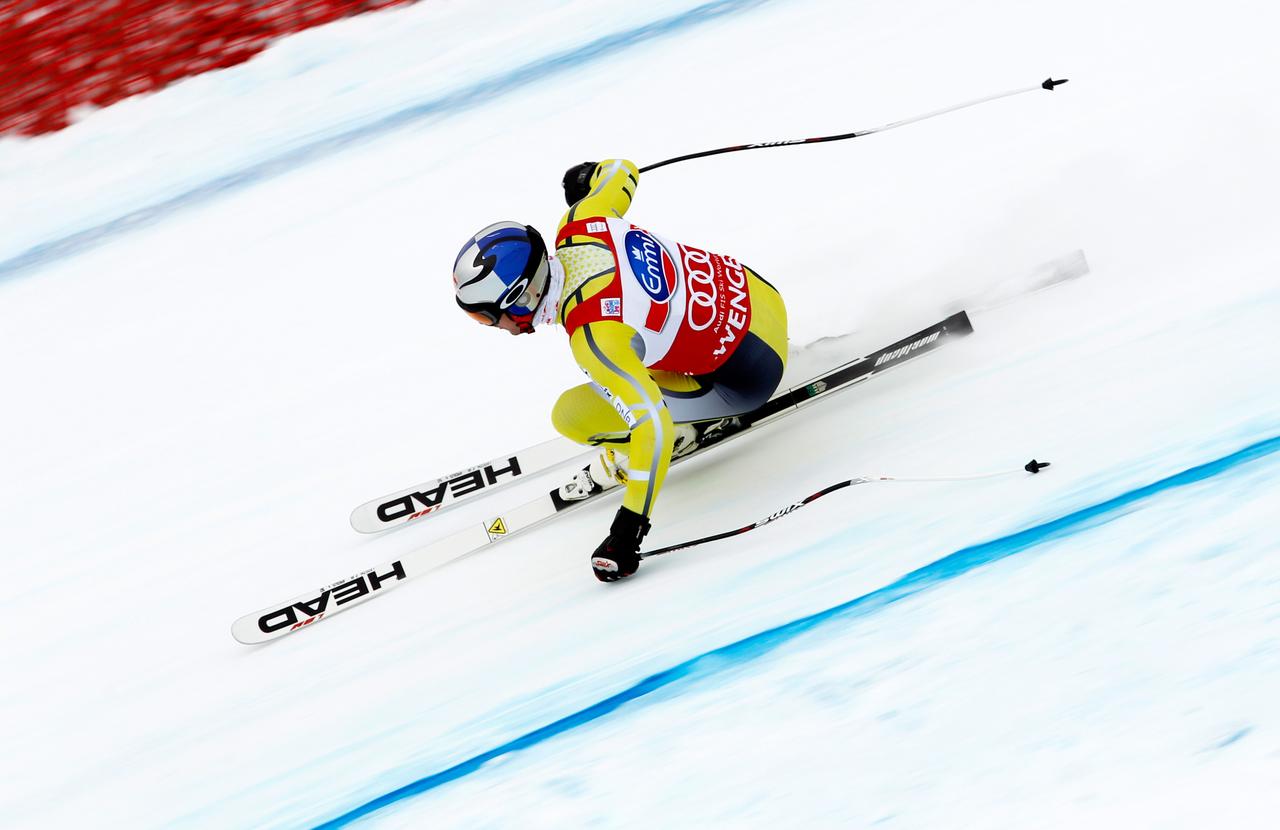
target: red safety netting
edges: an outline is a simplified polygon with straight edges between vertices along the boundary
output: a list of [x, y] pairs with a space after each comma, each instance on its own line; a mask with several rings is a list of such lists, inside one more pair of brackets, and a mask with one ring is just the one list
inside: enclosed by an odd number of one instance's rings
[[71, 110], [82, 105], [105, 106], [131, 95], [162, 88], [173, 81], [247, 60], [275, 38], [347, 16], [416, 1], [413, 0], [125, 0], [0, 0], [0, 134], [36, 135], [67, 127]]

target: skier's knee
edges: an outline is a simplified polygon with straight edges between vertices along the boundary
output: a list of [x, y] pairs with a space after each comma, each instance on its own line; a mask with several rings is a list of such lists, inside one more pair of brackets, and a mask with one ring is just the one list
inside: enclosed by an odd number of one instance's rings
[[552, 424], [558, 433], [576, 443], [592, 445], [620, 440], [625, 441], [629, 434], [628, 427], [615, 410], [596, 393], [590, 384], [584, 384], [565, 391], [559, 398], [553, 408], [551, 415]]

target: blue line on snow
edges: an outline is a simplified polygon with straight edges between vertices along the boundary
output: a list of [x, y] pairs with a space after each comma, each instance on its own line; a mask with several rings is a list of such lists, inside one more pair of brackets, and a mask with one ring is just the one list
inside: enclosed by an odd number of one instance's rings
[[1280, 450], [1280, 435], [1251, 445], [1215, 461], [1197, 466], [1115, 497], [1005, 537], [964, 548], [904, 576], [889, 585], [836, 606], [793, 621], [698, 656], [645, 679], [618, 694], [440, 772], [422, 778], [372, 800], [316, 827], [320, 830], [336, 829], [389, 805], [473, 773], [494, 759], [523, 750], [607, 715], [627, 703], [681, 681], [691, 682], [761, 657], [818, 626], [835, 619], [868, 615], [928, 588], [1040, 544], [1093, 527], [1101, 521], [1117, 518], [1123, 509], [1165, 491], [1203, 481]]
[[1253, 730], [1253, 726], [1247, 726], [1237, 730], [1212, 746], [1211, 749], [1220, 749], [1225, 748], [1237, 742], [1251, 734]]
[[201, 204], [217, 196], [252, 186], [330, 155], [357, 142], [375, 138], [424, 118], [460, 113], [552, 75], [609, 56], [633, 46], [763, 4], [771, 0], [715, 0], [682, 13], [604, 37], [575, 48], [549, 56], [425, 102], [411, 106], [358, 127], [333, 135], [211, 180], [181, 194], [132, 211], [100, 224], [39, 245], [0, 263], [0, 279], [83, 252], [119, 234], [157, 222], [171, 212]]

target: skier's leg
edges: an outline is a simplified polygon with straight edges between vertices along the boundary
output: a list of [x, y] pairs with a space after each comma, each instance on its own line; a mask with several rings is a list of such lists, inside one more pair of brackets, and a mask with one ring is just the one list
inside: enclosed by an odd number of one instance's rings
[[571, 388], [562, 394], [553, 408], [552, 421], [555, 428], [561, 435], [579, 444], [603, 447], [602, 451], [560, 488], [561, 497], [570, 501], [586, 497], [601, 488], [607, 489], [626, 482], [625, 470], [628, 460], [624, 452], [629, 442], [631, 432], [621, 417], [605, 399], [593, 384], [589, 383]]
[[604, 444], [626, 444], [630, 437], [629, 428], [622, 418], [602, 395], [594, 384], [586, 383], [569, 389], [562, 394], [553, 408], [552, 415], [553, 426], [563, 436], [576, 443], [593, 446]]
[[[606, 489], [628, 481], [625, 471], [629, 460], [627, 455], [630, 433], [625, 422], [593, 384], [587, 383], [569, 389], [560, 396], [552, 411], [552, 424], [560, 434], [579, 444], [602, 447], [602, 451], [584, 468], [575, 472], [574, 477], [561, 488], [561, 497], [571, 500], [589, 495], [597, 486]], [[697, 444], [699, 433], [690, 424], [676, 424], [672, 458], [690, 452]]]

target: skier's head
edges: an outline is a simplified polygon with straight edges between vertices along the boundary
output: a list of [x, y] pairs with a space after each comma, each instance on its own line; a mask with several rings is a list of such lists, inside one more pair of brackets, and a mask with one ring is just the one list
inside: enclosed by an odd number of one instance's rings
[[458, 305], [474, 319], [486, 325], [499, 326], [515, 334], [533, 332], [533, 317], [547, 288], [549, 268], [546, 246], [538, 232], [530, 226], [505, 221], [493, 224], [476, 233], [463, 247], [455, 261], [453, 272], [454, 291]]

